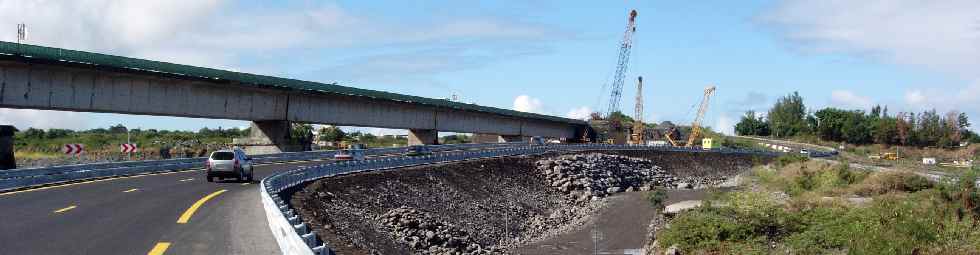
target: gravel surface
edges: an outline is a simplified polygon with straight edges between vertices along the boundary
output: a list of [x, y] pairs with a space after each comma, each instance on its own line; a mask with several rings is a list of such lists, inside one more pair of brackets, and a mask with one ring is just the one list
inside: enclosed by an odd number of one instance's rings
[[[518, 248], [580, 230], [607, 205], [607, 197], [613, 194], [648, 189], [653, 186], [693, 187], [720, 182], [727, 173], [736, 171], [717, 166], [751, 165], [752, 160], [728, 155], [717, 157], [702, 153], [697, 154], [668, 152], [622, 152], [509, 157], [414, 167], [387, 171], [356, 174], [323, 179], [298, 190], [290, 199], [301, 215], [338, 254], [494, 254], [509, 253]], [[708, 163], [691, 163], [705, 157], [720, 160]], [[635, 223], [645, 228], [650, 220]]]

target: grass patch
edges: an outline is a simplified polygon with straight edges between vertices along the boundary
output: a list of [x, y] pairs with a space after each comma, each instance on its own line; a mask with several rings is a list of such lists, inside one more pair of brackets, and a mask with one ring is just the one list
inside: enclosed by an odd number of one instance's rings
[[[671, 222], [669, 227], [656, 234], [659, 242], [664, 248], [675, 244], [686, 254], [976, 254], [980, 253], [980, 194], [971, 180], [976, 180], [978, 170], [974, 169], [963, 175], [955, 182], [933, 183], [922, 177], [908, 172], [885, 172], [869, 173], [849, 169], [846, 164], [834, 164], [826, 162], [798, 161], [786, 163], [778, 168], [756, 167], [751, 178], [760, 185], [760, 189], [738, 191], [717, 196], [706, 202], [704, 207], [679, 214]], [[771, 195], [771, 191], [783, 191], [790, 195], [789, 201], [779, 201]], [[855, 196], [871, 198], [860, 205], [847, 199]]]

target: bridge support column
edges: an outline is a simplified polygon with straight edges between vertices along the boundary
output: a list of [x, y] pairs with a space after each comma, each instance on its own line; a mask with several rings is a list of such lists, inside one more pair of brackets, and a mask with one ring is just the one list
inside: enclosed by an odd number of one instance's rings
[[498, 143], [502, 141], [501, 137], [499, 135], [493, 134], [482, 134], [474, 133], [472, 137], [473, 141], [473, 143]]
[[15, 169], [16, 167], [16, 162], [14, 156], [14, 134], [16, 129], [12, 126], [6, 125], [0, 125], [0, 170]]
[[505, 142], [522, 142], [530, 140], [525, 137], [520, 135], [501, 135], [500, 138], [502, 140]]
[[408, 145], [427, 145], [438, 144], [438, 131], [433, 129], [410, 129], [408, 139]]
[[233, 142], [236, 146], [242, 147], [247, 153], [252, 155], [259, 154], [269, 154], [285, 152], [302, 151], [304, 146], [296, 142], [291, 136], [291, 123], [288, 121], [277, 121], [253, 121], [250, 125], [250, 135], [246, 138], [235, 138]]

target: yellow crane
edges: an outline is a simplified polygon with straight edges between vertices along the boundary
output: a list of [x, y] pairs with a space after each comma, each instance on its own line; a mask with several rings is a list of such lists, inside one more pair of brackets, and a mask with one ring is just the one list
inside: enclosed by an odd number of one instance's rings
[[716, 88], [715, 86], [708, 86], [704, 91], [704, 95], [701, 102], [698, 110], [697, 115], [693, 122], [691, 127], [692, 129], [685, 146], [690, 148], [701, 132], [701, 122], [708, 107], [708, 103]]
[[643, 78], [639, 75], [638, 80], [635, 107], [634, 118], [631, 139], [631, 144], [644, 144], [643, 137], [644, 130], [643, 117], [643, 111], [642, 84]]

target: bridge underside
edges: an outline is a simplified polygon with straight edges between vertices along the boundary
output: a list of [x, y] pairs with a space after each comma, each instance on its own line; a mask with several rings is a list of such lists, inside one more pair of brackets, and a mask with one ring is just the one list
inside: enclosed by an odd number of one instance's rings
[[585, 126], [550, 120], [513, 117], [487, 112], [461, 110], [359, 96], [271, 88], [226, 81], [217, 82], [205, 79], [192, 79], [131, 71], [107, 70], [41, 63], [28, 63], [12, 60], [0, 60], [0, 107], [9, 108], [37, 109], [223, 119], [246, 120], [255, 122], [263, 132], [255, 134], [246, 142], [272, 145], [283, 151], [295, 150], [281, 134], [288, 134], [288, 123], [294, 122], [413, 130], [412, 134], [418, 134], [412, 143], [427, 144], [436, 142], [427, 135], [437, 131], [500, 135], [508, 138], [537, 136], [553, 138], [573, 138], [581, 136]]

